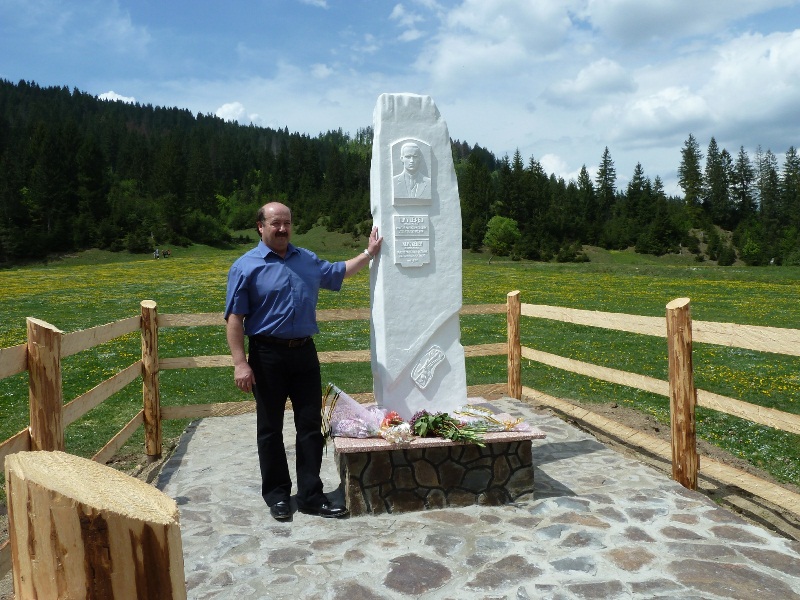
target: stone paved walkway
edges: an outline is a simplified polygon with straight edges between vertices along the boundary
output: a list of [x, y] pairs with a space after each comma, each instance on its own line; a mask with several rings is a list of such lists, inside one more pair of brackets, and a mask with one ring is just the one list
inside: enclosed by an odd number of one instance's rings
[[[255, 414], [205, 419], [192, 424], [160, 475], [158, 486], [179, 502], [188, 593], [189, 599], [259, 599], [276, 598], [349, 600], [372, 599], [590, 599], [667, 598], [787, 600], [800, 597], [800, 543], [780, 537], [748, 523], [699, 494], [688, 491], [656, 471], [603, 446], [592, 437], [557, 418], [516, 400], [504, 399], [492, 403], [546, 431], [548, 439], [534, 440], [535, 498], [529, 502], [498, 507], [473, 507], [328, 520], [295, 512], [292, 522], [274, 522], [261, 498], [255, 444]], [[330, 496], [341, 494], [331, 444], [323, 466], [323, 479]], [[287, 441], [294, 436], [290, 412], [285, 432]]]

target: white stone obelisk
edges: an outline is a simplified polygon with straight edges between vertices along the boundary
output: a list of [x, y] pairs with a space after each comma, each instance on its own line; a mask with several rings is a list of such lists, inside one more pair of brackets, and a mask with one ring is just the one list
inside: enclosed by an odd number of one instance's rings
[[460, 343], [459, 311], [462, 305], [462, 249], [460, 203], [447, 126], [431, 97], [404, 93], [380, 95], [374, 113], [374, 134], [371, 170], [371, 208], [374, 221], [384, 239], [382, 248], [370, 271], [371, 297], [371, 340], [373, 383], [376, 402], [408, 419], [417, 411], [450, 412], [467, 402], [464, 350]]

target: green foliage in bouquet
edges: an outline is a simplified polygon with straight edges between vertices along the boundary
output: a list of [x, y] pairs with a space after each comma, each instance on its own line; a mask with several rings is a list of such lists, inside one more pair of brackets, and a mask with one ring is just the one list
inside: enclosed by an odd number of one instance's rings
[[441, 437], [456, 442], [472, 443], [482, 447], [484, 446], [482, 435], [487, 429], [483, 426], [476, 426], [472, 424], [463, 424], [446, 413], [429, 413], [423, 410], [414, 414], [409, 423], [414, 434], [420, 437]]

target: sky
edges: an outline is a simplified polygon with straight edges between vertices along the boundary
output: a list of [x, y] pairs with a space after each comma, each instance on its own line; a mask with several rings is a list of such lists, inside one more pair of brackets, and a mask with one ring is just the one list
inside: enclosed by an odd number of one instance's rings
[[525, 163], [535, 157], [547, 173], [574, 180], [583, 165], [594, 175], [606, 146], [617, 171], [617, 187], [623, 189], [639, 162], [648, 178], [661, 177], [667, 193], [683, 195], [676, 181], [682, 148], [691, 133], [704, 154], [712, 137], [735, 157], [742, 146], [753, 161], [759, 148], [773, 151], [782, 166], [786, 149], [800, 146], [800, 0], [230, 0], [0, 0], [0, 79], [32, 81], [42, 86], [65, 86], [108, 99], [179, 108], [236, 121], [314, 135], [339, 128], [351, 134], [370, 125], [379, 94], [404, 92], [431, 96], [447, 124], [451, 138], [487, 148], [499, 158], [519, 151]]

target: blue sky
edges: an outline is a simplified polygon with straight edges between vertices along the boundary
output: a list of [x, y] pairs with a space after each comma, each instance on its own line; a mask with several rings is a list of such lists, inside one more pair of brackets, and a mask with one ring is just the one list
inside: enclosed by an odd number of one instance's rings
[[684, 140], [693, 133], [704, 152], [712, 136], [735, 156], [742, 145], [754, 160], [758, 145], [782, 158], [789, 146], [800, 147], [800, 0], [408, 0], [404, 2], [373, 0], [193, 0], [0, 0], [0, 78], [76, 88], [95, 95], [217, 114], [230, 120], [315, 134], [340, 127], [351, 133], [371, 123], [376, 99], [383, 92], [412, 92], [433, 97], [453, 138], [482, 145], [499, 156], [519, 150], [526, 162], [533, 155], [549, 173], [574, 179], [583, 164], [593, 173], [607, 145], [623, 187], [640, 161], [647, 177], [661, 176], [669, 192], [678, 193], [676, 173]]

